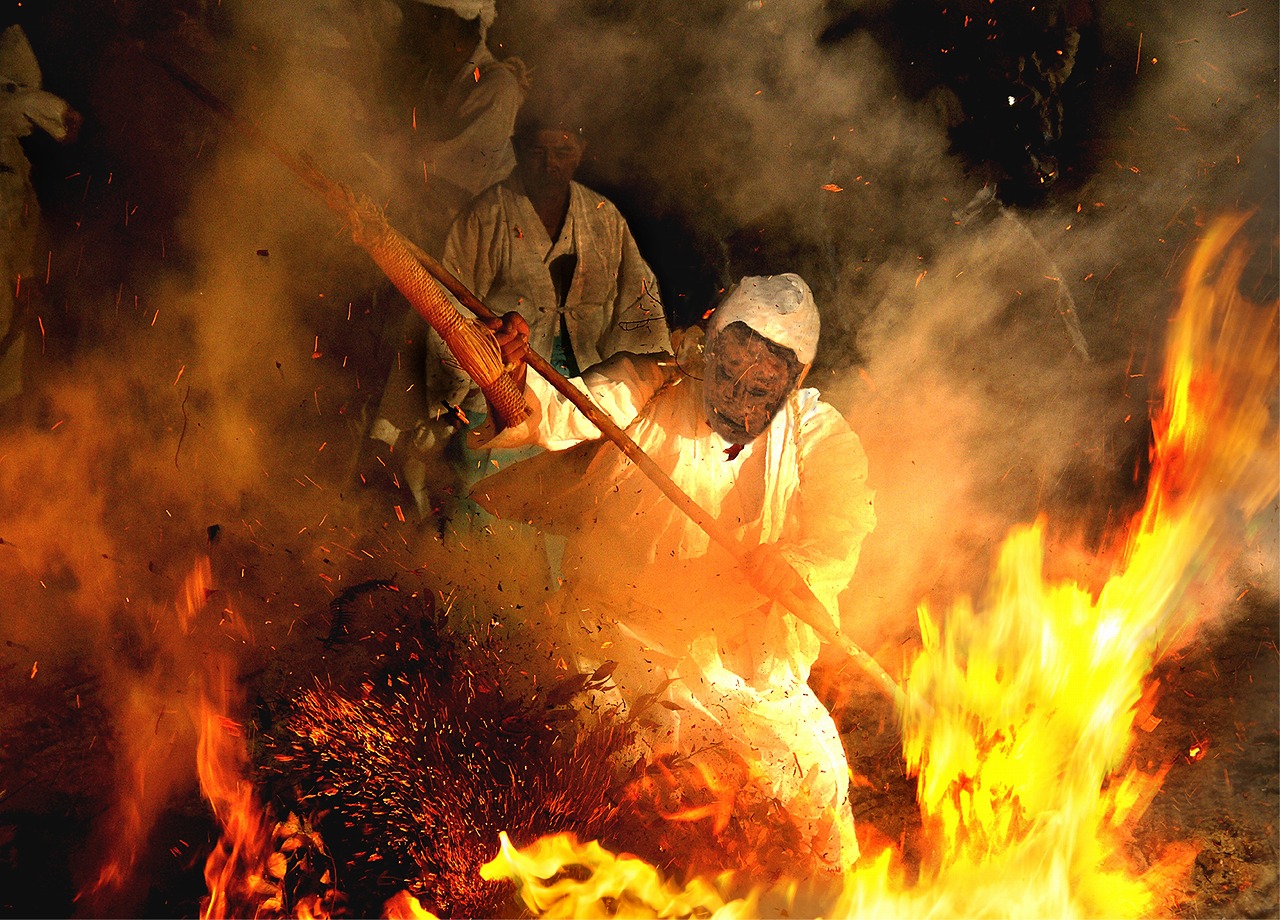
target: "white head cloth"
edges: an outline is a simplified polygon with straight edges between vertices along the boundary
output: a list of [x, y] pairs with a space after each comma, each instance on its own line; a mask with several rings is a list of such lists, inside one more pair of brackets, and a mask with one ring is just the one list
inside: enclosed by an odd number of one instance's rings
[[449, 10], [457, 14], [460, 18], [468, 20], [480, 18], [483, 27], [486, 31], [492, 25], [496, 18], [496, 0], [415, 0], [421, 3]]
[[815, 356], [820, 330], [820, 317], [810, 288], [799, 275], [790, 272], [773, 276], [744, 277], [729, 293], [712, 315], [708, 331], [713, 332], [739, 320], [767, 339], [792, 350], [803, 365], [811, 364]]

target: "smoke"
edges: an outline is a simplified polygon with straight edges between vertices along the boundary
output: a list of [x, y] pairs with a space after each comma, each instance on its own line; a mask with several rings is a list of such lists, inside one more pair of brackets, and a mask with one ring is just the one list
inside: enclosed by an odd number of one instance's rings
[[[949, 149], [955, 98], [942, 87], [917, 91], [926, 50], [892, 27], [913, 22], [885, 3], [737, 2], [615, 4], [562, 1], [505, 7], [496, 34], [532, 65], [537, 92], [581, 118], [591, 139], [587, 181], [619, 195], [628, 214], [682, 215], [662, 223], [646, 251], [661, 258], [672, 246], [660, 232], [679, 225], [686, 237], [690, 269], [671, 256], [660, 279], [677, 323], [691, 321], [741, 274], [795, 270], [811, 281], [823, 309], [824, 337], [812, 382], [846, 412], [869, 453], [879, 519], [844, 605], [847, 630], [893, 657], [899, 635], [914, 632], [914, 606], [980, 589], [993, 551], [1010, 526], [1049, 510], [1062, 533], [1094, 544], [1133, 508], [1147, 447], [1148, 381], [1157, 377], [1165, 322], [1175, 303], [1182, 260], [1209, 216], [1241, 203], [1234, 189], [1263, 163], [1249, 163], [1253, 141], [1275, 131], [1275, 10], [1188, 10], [1176, 4], [1090, 4], [1065, 106], [1067, 152], [1064, 177], [1041, 206], [1013, 209], [974, 197], [991, 190], [992, 172]], [[1274, 252], [1274, 223], [1257, 238]], [[917, 11], [922, 29], [936, 9]]]
[[[387, 298], [372, 265], [334, 218], [281, 164], [202, 107], [151, 59], [166, 59], [189, 71], [290, 153], [305, 148], [358, 190], [390, 198], [387, 188], [358, 182], [372, 144], [349, 130], [343, 99], [302, 60], [273, 24], [247, 16], [213, 30], [150, 35], [141, 47], [127, 34], [103, 52], [80, 106], [91, 118], [83, 170], [53, 189], [49, 220], [64, 222], [50, 258], [50, 282], [36, 308], [53, 346], [21, 408], [22, 422], [0, 429], [0, 573], [6, 673], [30, 675], [26, 686], [5, 679], [18, 724], [40, 724], [36, 701], [85, 682], [100, 709], [68, 707], [56, 745], [65, 759], [92, 756], [91, 778], [71, 794], [96, 818], [93, 834], [77, 834], [73, 889], [88, 914], [141, 915], [148, 870], [189, 855], [156, 856], [151, 833], [174, 803], [194, 796], [199, 689], [228, 667], [235, 676], [257, 672], [255, 688], [269, 705], [351, 663], [324, 655], [331, 598], [364, 578], [391, 576], [412, 584], [425, 572], [442, 605], [486, 622], [542, 588], [544, 574], [511, 526], [495, 523], [493, 540], [466, 547], [396, 517], [386, 491], [363, 487], [356, 471], [369, 410], [390, 357], [378, 353]], [[10, 809], [56, 810], [57, 783], [7, 783]], [[202, 566], [208, 575], [189, 597], [183, 586]], [[472, 584], [493, 602], [472, 602]]]

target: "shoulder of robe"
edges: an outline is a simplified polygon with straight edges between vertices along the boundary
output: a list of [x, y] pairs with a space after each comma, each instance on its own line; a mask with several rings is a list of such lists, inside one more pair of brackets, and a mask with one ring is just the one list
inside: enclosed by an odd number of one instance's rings
[[672, 380], [681, 373], [674, 357], [668, 353], [660, 352], [639, 354], [631, 352], [622, 351], [609, 356], [586, 370], [583, 374], [584, 378], [592, 377], [598, 379], [624, 381], [630, 380], [647, 381], [656, 387]]
[[572, 180], [571, 188], [577, 193], [579, 201], [587, 212], [607, 216], [621, 222], [622, 218], [620, 213], [612, 201], [605, 196], [578, 182]]
[[509, 82], [522, 96], [528, 92], [532, 84], [530, 69], [523, 59], [513, 56], [500, 59], [495, 59], [479, 66], [481, 79], [489, 78], [503, 82]]
[[514, 199], [516, 193], [511, 187], [508, 179], [503, 179], [489, 186], [478, 194], [466, 207], [458, 218], [459, 222], [468, 218], [483, 221], [487, 221], [509, 206], [509, 202]]
[[836, 408], [822, 399], [820, 391], [812, 387], [802, 387], [791, 397], [795, 408], [795, 415], [800, 437], [824, 437], [836, 434], [852, 433], [852, 428]]

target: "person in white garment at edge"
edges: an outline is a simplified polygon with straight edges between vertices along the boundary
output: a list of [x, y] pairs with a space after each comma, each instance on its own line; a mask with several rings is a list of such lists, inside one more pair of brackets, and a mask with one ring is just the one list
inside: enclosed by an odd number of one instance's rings
[[[383, 0], [379, 7], [390, 37], [379, 59], [379, 107], [388, 123], [382, 147], [373, 157], [386, 174], [389, 220], [434, 258], [441, 258], [447, 232], [456, 217], [475, 196], [510, 174], [516, 163], [512, 134], [530, 85], [526, 67], [518, 57], [496, 58], [488, 46], [487, 33], [497, 18], [496, 0]], [[368, 449], [387, 455], [382, 466], [397, 471], [397, 491], [405, 486], [399, 479], [422, 474], [411, 466], [416, 444], [424, 438], [426, 421], [435, 414], [423, 390], [423, 368], [427, 362], [429, 326], [396, 295], [391, 296], [382, 349], [387, 354], [386, 384], [374, 404], [374, 417], [366, 433], [375, 442]]]

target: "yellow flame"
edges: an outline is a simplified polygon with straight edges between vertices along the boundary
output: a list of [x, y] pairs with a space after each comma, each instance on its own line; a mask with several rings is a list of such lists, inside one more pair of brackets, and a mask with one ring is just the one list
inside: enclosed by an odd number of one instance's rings
[[712, 882], [696, 878], [683, 888], [667, 883], [656, 868], [635, 857], [613, 854], [594, 841], [583, 845], [568, 833], [544, 837], [522, 851], [515, 848], [504, 831], [500, 837], [501, 847], [498, 856], [482, 868], [481, 876], [487, 880], [506, 879], [517, 883], [526, 904], [542, 917], [573, 918], [616, 916], [654, 917], [707, 916], [730, 918], [758, 916], [753, 898], [727, 903]]
[[[1166, 767], [1150, 775], [1124, 767], [1139, 712], [1151, 669], [1161, 653], [1194, 621], [1186, 590], [1230, 554], [1240, 525], [1277, 498], [1277, 438], [1271, 410], [1277, 375], [1277, 304], [1254, 305], [1237, 293], [1246, 254], [1227, 248], [1245, 216], [1220, 220], [1210, 228], [1188, 268], [1181, 306], [1169, 330], [1160, 404], [1153, 415], [1152, 466], [1146, 503], [1131, 525], [1110, 576], [1096, 591], [1068, 580], [1048, 582], [1043, 575], [1045, 521], [1017, 529], [1005, 541], [982, 609], [961, 601], [940, 621], [922, 607], [919, 615], [924, 651], [911, 667], [908, 711], [904, 715], [904, 756], [917, 777], [927, 856], [917, 881], [905, 881], [889, 849], [850, 872], [826, 915], [852, 917], [1023, 917], [1146, 916], [1162, 907], [1161, 899], [1195, 854], [1189, 846], [1175, 846], [1157, 866], [1138, 872], [1124, 860], [1121, 830], [1139, 816], [1157, 792]], [[681, 889], [670, 886], [648, 865], [565, 837], [548, 838], [517, 852], [504, 836], [502, 854], [486, 867], [486, 876], [514, 879], [529, 909], [543, 916], [745, 916], [774, 897], [764, 892], [749, 902], [726, 900], [703, 879]]]
[[383, 910], [386, 920], [438, 920], [436, 915], [422, 906], [418, 899], [407, 891], [400, 891], [384, 904]]
[[1184, 297], [1169, 332], [1160, 407], [1153, 416], [1152, 468], [1147, 497], [1115, 569], [1096, 595], [1071, 581], [1044, 581], [1044, 522], [1013, 532], [1002, 549], [985, 608], [978, 613], [965, 603], [948, 612], [943, 632], [923, 608], [920, 613], [925, 649], [909, 676], [913, 694], [932, 703], [932, 712], [911, 709], [904, 720], [904, 755], [918, 775], [918, 798], [934, 848], [921, 882], [949, 892], [957, 911], [967, 916], [1144, 916], [1156, 908], [1171, 869], [1186, 863], [1189, 852], [1180, 848], [1154, 870], [1137, 874], [1125, 864], [1116, 831], [1149, 803], [1164, 772], [1149, 777], [1132, 770], [1114, 777], [1129, 752], [1135, 715], [1151, 668], [1188, 612], [1179, 609], [1188, 587], [1230, 551], [1232, 514], [1251, 516], [1276, 497], [1276, 443], [1269, 402], [1277, 372], [1276, 309], [1248, 304], [1237, 291], [1245, 254], [1225, 251], [1243, 216], [1214, 224], [1188, 269]]

